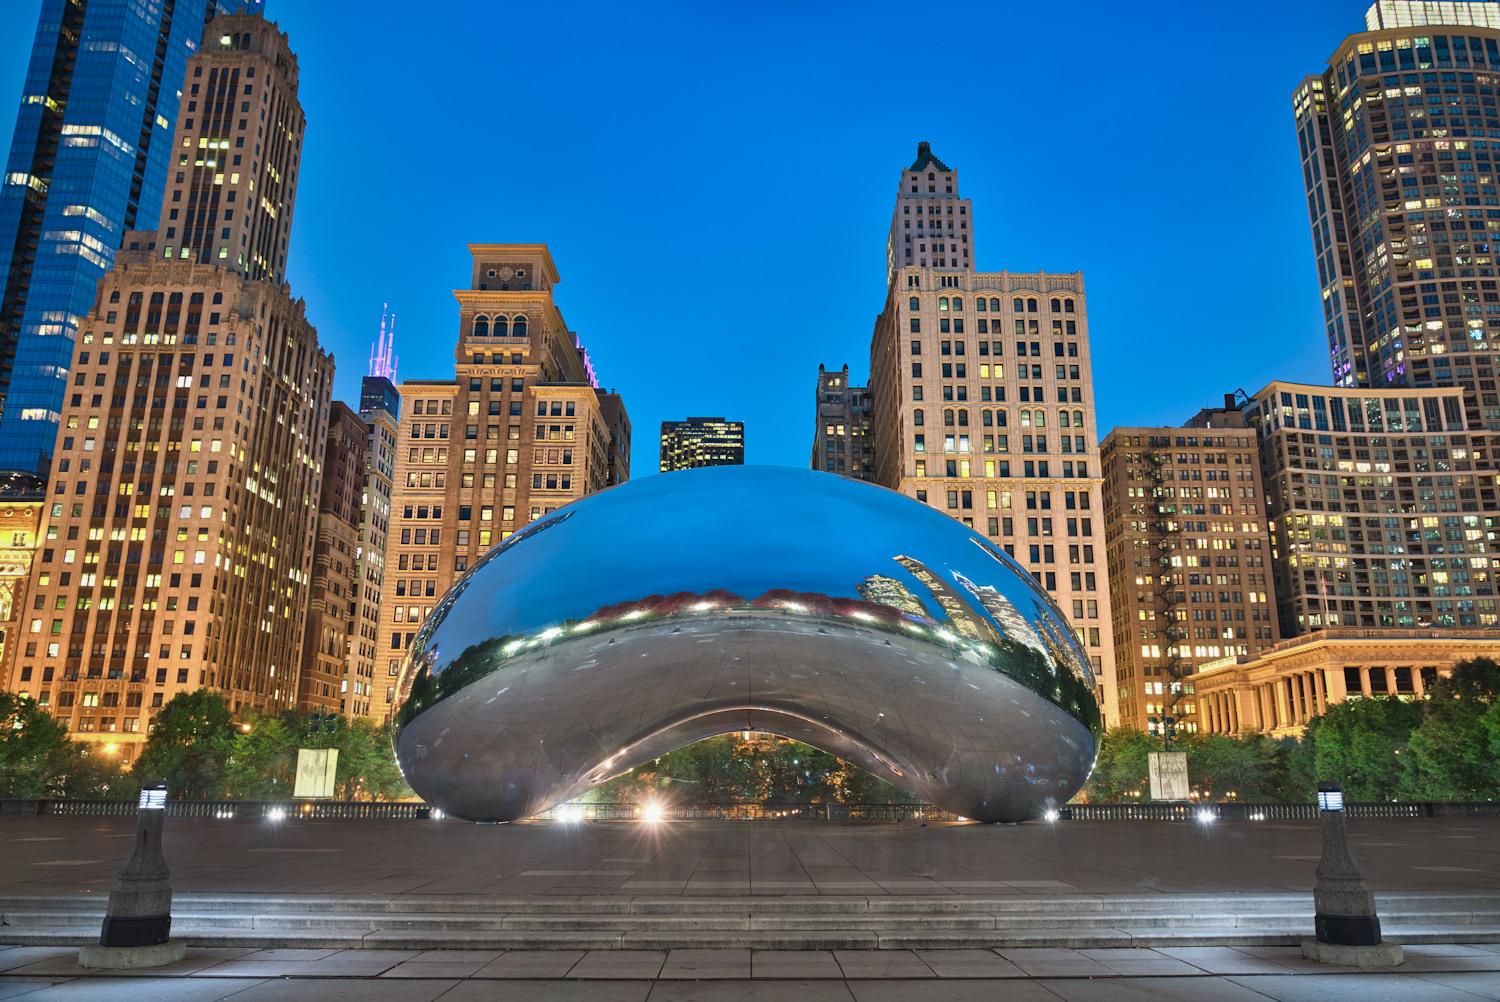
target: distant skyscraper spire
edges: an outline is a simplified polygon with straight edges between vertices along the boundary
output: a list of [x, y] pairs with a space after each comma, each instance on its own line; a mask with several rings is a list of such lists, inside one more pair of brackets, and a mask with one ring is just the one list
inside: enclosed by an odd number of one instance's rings
[[396, 314], [389, 312], [389, 305], [383, 304], [379, 338], [371, 353], [368, 372], [370, 376], [383, 377], [394, 382], [396, 378], [396, 370], [399, 359], [394, 355], [394, 343]]

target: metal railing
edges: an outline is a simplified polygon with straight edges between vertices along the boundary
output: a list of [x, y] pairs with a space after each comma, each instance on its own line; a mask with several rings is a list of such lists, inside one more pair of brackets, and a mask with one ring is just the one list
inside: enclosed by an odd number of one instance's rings
[[[841, 804], [753, 803], [662, 803], [658, 809], [663, 820], [870, 822], [959, 821], [967, 819], [930, 805], [917, 803]], [[443, 818], [443, 812], [425, 803], [414, 802], [168, 800], [167, 817], [255, 820], [422, 820]], [[1185, 822], [1211, 820], [1226, 822], [1313, 821], [1318, 817], [1315, 803], [1157, 802], [1145, 803], [1077, 804], [1059, 807], [1056, 820], [1080, 822]], [[1351, 818], [1415, 819], [1500, 817], [1500, 801], [1492, 802], [1349, 802], [1345, 808]], [[134, 816], [136, 800], [0, 799], [0, 815], [63, 816]], [[536, 816], [535, 821], [629, 821], [647, 818], [649, 809], [638, 803], [604, 802], [563, 804]]]

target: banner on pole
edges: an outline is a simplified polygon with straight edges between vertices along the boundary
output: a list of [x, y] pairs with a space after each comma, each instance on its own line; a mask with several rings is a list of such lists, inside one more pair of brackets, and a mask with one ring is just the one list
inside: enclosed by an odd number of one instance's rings
[[313, 749], [301, 748], [298, 752], [294, 797], [301, 798], [326, 799], [334, 796], [338, 749]]

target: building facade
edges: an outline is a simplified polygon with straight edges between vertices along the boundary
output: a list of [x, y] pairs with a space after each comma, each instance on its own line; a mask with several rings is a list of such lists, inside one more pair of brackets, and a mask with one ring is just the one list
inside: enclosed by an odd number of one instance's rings
[[1095, 426], [1087, 319], [1082, 274], [983, 273], [973, 270], [973, 217], [969, 201], [959, 196], [957, 173], [935, 157], [924, 142], [915, 161], [901, 174], [887, 247], [888, 291], [871, 344], [870, 388], [877, 482], [939, 509], [984, 534], [1013, 557], [1061, 604], [1091, 659], [1106, 719], [1113, 724], [1118, 716], [1105, 556], [1101, 469]]
[[[257, 16], [220, 16], [208, 28], [217, 48], [190, 61], [187, 76], [202, 89], [181, 107], [172, 149], [188, 151], [162, 200], [164, 232], [131, 232], [81, 322], [60, 426], [24, 632], [12, 649], [10, 689], [34, 696], [81, 739], [117, 744], [128, 761], [144, 740], [152, 713], [177, 693], [207, 687], [223, 693], [234, 711], [274, 712], [295, 706], [303, 652], [333, 368], [298, 300], [280, 282], [251, 277], [253, 253], [218, 252], [221, 231], [188, 224], [232, 203], [239, 218], [232, 233], [280, 233], [274, 219], [289, 202], [300, 155], [303, 116], [295, 100], [296, 63], [284, 34]], [[288, 185], [251, 194], [248, 180], [274, 168]], [[244, 178], [218, 181], [224, 149], [243, 160]]]
[[360, 412], [366, 431], [364, 482], [360, 510], [356, 572], [358, 587], [355, 599], [353, 641], [343, 697], [342, 714], [384, 720], [387, 710], [383, 680], [377, 680], [377, 667], [380, 657], [380, 613], [393, 497], [400, 412], [400, 394], [393, 382], [394, 362], [387, 358], [388, 366], [362, 380]]
[[816, 418], [811, 464], [813, 469], [870, 481], [875, 477], [874, 441], [869, 391], [866, 387], [851, 387], [847, 363], [839, 370], [829, 370], [820, 364], [815, 402]]
[[1266, 490], [1280, 632], [1284, 638], [1330, 628], [1476, 629], [1498, 626], [1494, 562], [1500, 514], [1495, 473], [1477, 457], [1460, 387], [1377, 391], [1275, 382], [1250, 397], [1244, 412], [1257, 433]]
[[689, 417], [679, 421], [665, 421], [661, 422], [659, 472], [667, 472], [711, 466], [740, 465], [744, 464], [744, 426], [742, 422], [729, 420], [723, 417]]
[[110, 266], [127, 230], [155, 228], [173, 148], [171, 144], [188, 59], [198, 47], [214, 0], [141, 3], [128, 0], [43, 0], [7, 164], [0, 182], [0, 467], [47, 474], [78, 329], [94, 301], [96, 285]]
[[1495, 3], [1430, 3], [1383, 0], [1369, 8], [1365, 31], [1349, 36], [1335, 49], [1324, 72], [1307, 78], [1294, 92], [1293, 101], [1334, 382], [1344, 387], [1457, 386], [1466, 389], [1470, 432], [1500, 431], [1500, 276], [1493, 247], [1500, 235], [1500, 137], [1500, 83], [1500, 20]]
[[299, 710], [343, 713], [351, 681], [358, 679], [353, 666], [361, 580], [359, 565], [361, 524], [366, 475], [367, 428], [364, 419], [342, 402], [332, 403], [323, 453], [321, 487], [317, 512], [316, 542], [297, 701]]
[[628, 475], [628, 463], [618, 452], [630, 439], [623, 404], [598, 391], [592, 367], [577, 335], [568, 329], [552, 294], [559, 277], [545, 244], [473, 244], [470, 287], [458, 290], [459, 322], [454, 379], [401, 382], [401, 417], [379, 627], [384, 703], [390, 705], [404, 651], [440, 597], [490, 548], [544, 514], [610, 485], [612, 476]]
[[6, 678], [3, 667], [8, 662], [11, 643], [19, 639], [28, 604], [28, 587], [33, 562], [39, 546], [42, 516], [47, 497], [45, 480], [28, 473], [13, 471], [0, 476], [0, 679]]
[[1191, 733], [1201, 729], [1193, 676], [1205, 662], [1257, 653], [1279, 639], [1271, 587], [1270, 549], [1256, 435], [1230, 400], [1225, 408], [1200, 412], [1186, 427], [1115, 428], [1102, 442], [1105, 530], [1120, 724], [1153, 732]]
[[1282, 642], [1252, 656], [1223, 659], [1205, 664], [1196, 679], [1203, 732], [1234, 735], [1266, 733], [1276, 737], [1299, 736], [1313, 717], [1326, 713], [1329, 707], [1350, 698], [1389, 696], [1420, 699], [1438, 678], [1448, 676], [1457, 663], [1479, 657], [1493, 657], [1500, 646], [1500, 630], [1482, 629], [1456, 636], [1448, 631], [1372, 630], [1326, 629]]

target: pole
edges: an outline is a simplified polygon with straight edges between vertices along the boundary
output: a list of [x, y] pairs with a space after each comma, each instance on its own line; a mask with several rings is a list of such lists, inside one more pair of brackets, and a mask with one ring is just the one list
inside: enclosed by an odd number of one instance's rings
[[98, 944], [82, 947], [78, 964], [87, 968], [127, 969], [157, 967], [183, 959], [187, 944], [170, 939], [172, 890], [168, 882], [169, 872], [162, 850], [167, 784], [163, 780], [151, 780], [142, 785], [138, 802], [137, 823], [132, 852], [112, 886]]
[[1342, 789], [1335, 783], [1320, 783], [1318, 787], [1319, 819], [1322, 847], [1314, 893], [1315, 913], [1315, 938], [1302, 941], [1303, 957], [1325, 963], [1368, 968], [1397, 966], [1405, 961], [1401, 945], [1383, 941], [1374, 898], [1351, 851]]

